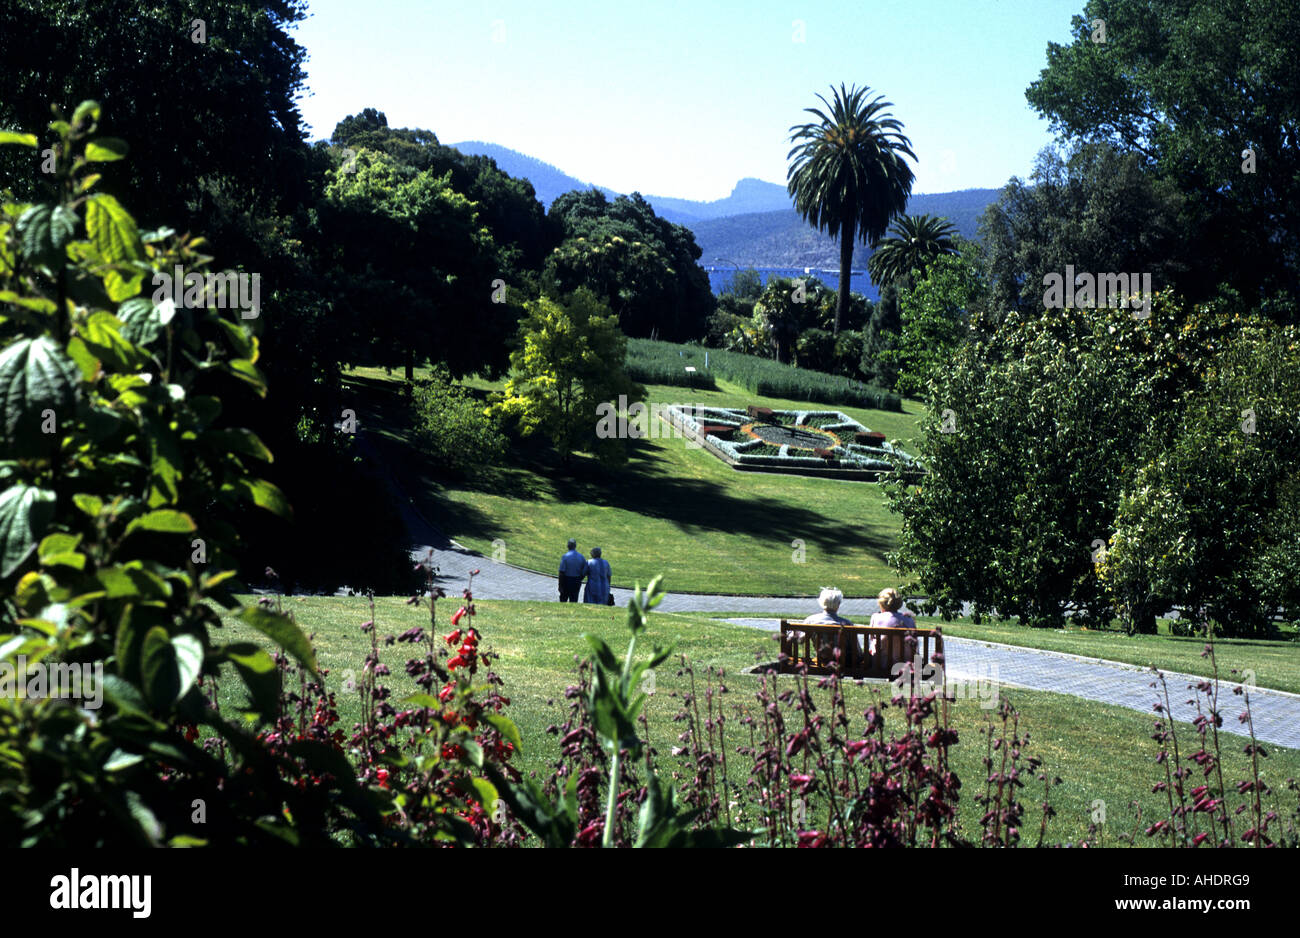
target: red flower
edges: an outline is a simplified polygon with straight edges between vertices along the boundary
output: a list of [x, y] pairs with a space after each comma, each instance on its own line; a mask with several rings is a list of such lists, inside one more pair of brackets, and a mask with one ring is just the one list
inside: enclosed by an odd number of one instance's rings
[[380, 787], [386, 789], [388, 788], [389, 772], [386, 768], [381, 768], [377, 770], [376, 776]]
[[462, 605], [458, 610], [451, 618], [451, 624], [454, 626], [458, 625], [460, 620], [467, 612], [466, 608]]
[[455, 644], [461, 640], [462, 633], [460, 629], [456, 629], [451, 633], [444, 637], [444, 641], [448, 644]]

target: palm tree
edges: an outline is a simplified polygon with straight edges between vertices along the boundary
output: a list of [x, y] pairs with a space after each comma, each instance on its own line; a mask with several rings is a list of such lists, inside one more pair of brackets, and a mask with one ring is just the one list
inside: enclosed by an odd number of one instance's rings
[[891, 236], [881, 241], [868, 261], [868, 271], [877, 288], [892, 283], [902, 286], [914, 269], [923, 275], [932, 261], [941, 255], [958, 253], [952, 238], [958, 230], [944, 218], [927, 215], [917, 216], [907, 215], [895, 221], [890, 229]]
[[789, 153], [788, 189], [797, 211], [814, 227], [840, 239], [840, 283], [833, 330], [836, 335], [848, 305], [854, 236], [873, 246], [884, 235], [891, 219], [905, 209], [914, 177], [902, 156], [917, 160], [898, 120], [881, 111], [893, 105], [878, 98], [866, 103], [869, 87], [845, 89], [842, 83], [838, 92], [832, 87], [833, 103], [818, 95], [829, 114], [815, 108], [804, 109], [817, 117], [819, 122], [793, 126], [791, 140], [797, 144]]

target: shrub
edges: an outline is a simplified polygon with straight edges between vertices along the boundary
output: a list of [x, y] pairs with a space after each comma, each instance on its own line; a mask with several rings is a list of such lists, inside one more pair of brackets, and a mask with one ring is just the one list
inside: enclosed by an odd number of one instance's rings
[[843, 330], [835, 340], [833, 365], [831, 369], [834, 373], [856, 380], [862, 380], [866, 377], [861, 370], [861, 361], [863, 356], [864, 338], [862, 331], [851, 331]]
[[[373, 829], [381, 820], [376, 803], [358, 788], [345, 759], [310, 740], [295, 746], [292, 760], [257, 743], [243, 718], [229, 720], [205, 704], [201, 681], [231, 670], [248, 695], [243, 710], [251, 722], [271, 720], [281, 690], [275, 663], [268, 651], [249, 642], [226, 642], [211, 603], [223, 605], [315, 676], [320, 672], [308, 640], [288, 618], [255, 606], [243, 608], [230, 592], [240, 530], [228, 520], [242, 503], [288, 515], [289, 507], [280, 491], [257, 474], [272, 454], [251, 431], [222, 423], [222, 402], [245, 388], [265, 396], [253, 325], [206, 294], [181, 306], [140, 295], [149, 278], [180, 267], [194, 273], [208, 264], [199, 240], [166, 229], [142, 235], [128, 211], [111, 196], [94, 192], [94, 164], [121, 159], [126, 143], [93, 136], [101, 107], [87, 100], [68, 121], [55, 120], [55, 203], [4, 206], [0, 221], [0, 290], [4, 411], [0, 506], [0, 654], [19, 671], [55, 666], [95, 675], [103, 704], [93, 713], [56, 696], [0, 696], [0, 843], [55, 846], [331, 843], [330, 831]], [[200, 724], [231, 754], [228, 762], [195, 744]], [[36, 148], [36, 136], [5, 132], [0, 142]]]
[[800, 368], [830, 373], [834, 371], [836, 363], [836, 337], [826, 330], [815, 328], [808, 328], [800, 335], [796, 344], [796, 360]]
[[497, 422], [468, 390], [453, 382], [445, 365], [436, 366], [430, 378], [417, 382], [414, 387], [412, 404], [418, 437], [423, 445], [437, 461], [439, 466], [455, 472], [465, 472], [493, 464], [505, 454], [506, 442]]

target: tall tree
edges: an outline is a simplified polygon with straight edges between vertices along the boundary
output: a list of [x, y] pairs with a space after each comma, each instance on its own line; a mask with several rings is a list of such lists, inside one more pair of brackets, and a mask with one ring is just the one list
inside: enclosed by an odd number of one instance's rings
[[939, 256], [957, 253], [957, 247], [952, 239], [957, 230], [947, 219], [924, 214], [919, 216], [907, 215], [895, 221], [890, 230], [891, 236], [881, 241], [868, 260], [868, 270], [873, 281], [878, 287], [891, 282], [904, 286], [903, 282], [915, 269], [923, 278], [930, 263]]
[[1186, 242], [1181, 220], [1185, 198], [1170, 183], [1145, 170], [1138, 155], [1121, 153], [1108, 144], [1082, 144], [1063, 154], [1048, 147], [1037, 157], [1030, 185], [1014, 177], [980, 219], [980, 234], [986, 250], [986, 273], [990, 286], [989, 308], [996, 323], [1010, 308], [1032, 317], [1043, 307], [1045, 274], [1064, 275], [1069, 265], [1079, 272], [1151, 273], [1154, 288], [1160, 291], [1180, 282], [1187, 271]]
[[879, 96], [868, 102], [869, 87], [845, 89], [843, 83], [837, 92], [832, 86], [833, 103], [818, 95], [826, 109], [807, 108], [819, 121], [793, 126], [791, 140], [797, 143], [787, 156], [793, 160], [788, 173], [788, 190], [798, 211], [814, 227], [840, 239], [840, 281], [833, 333], [838, 335], [840, 321], [848, 307], [855, 235], [864, 243], [873, 246], [884, 235], [892, 218], [904, 211], [915, 176], [902, 157], [916, 158], [899, 122], [884, 110], [893, 105]]
[[548, 218], [563, 232], [564, 241], [550, 254], [544, 269], [543, 280], [552, 293], [564, 295], [583, 285], [589, 288], [617, 315], [620, 329], [628, 336], [684, 341], [704, 337], [716, 305], [707, 277], [698, 262], [702, 252], [689, 229], [660, 218], [638, 192], [609, 201], [597, 190], [575, 191], [559, 196], [552, 204]]
[[[1046, 68], [1025, 93], [1029, 102], [1066, 141], [1103, 143], [1139, 158], [1144, 167], [1190, 196], [1184, 226], [1188, 235], [1187, 266], [1175, 287], [1193, 301], [1214, 295], [1221, 283], [1230, 283], [1250, 303], [1300, 292], [1300, 48], [1300, 0], [1087, 0], [1083, 15], [1074, 17], [1070, 45], [1048, 44]], [[1284, 301], [1272, 318], [1285, 319], [1296, 311]]]
[[962, 253], [937, 256], [930, 264], [927, 271], [901, 293], [899, 300], [901, 326], [897, 347], [880, 352], [886, 362], [897, 367], [899, 376], [894, 388], [900, 393], [909, 396], [921, 396], [932, 373], [951, 364], [958, 346], [967, 338], [969, 317], [988, 290], [982, 275], [983, 266], [977, 242], [962, 242]]

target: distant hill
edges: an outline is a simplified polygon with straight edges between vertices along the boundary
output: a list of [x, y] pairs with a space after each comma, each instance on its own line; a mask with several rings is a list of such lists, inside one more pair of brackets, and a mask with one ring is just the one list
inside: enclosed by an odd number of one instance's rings
[[791, 200], [784, 186], [752, 178], [745, 178], [738, 182], [730, 195], [722, 199], [704, 202], [659, 196], [644, 196], [660, 215], [677, 223], [692, 226], [697, 222], [744, 214], [777, 211], [791, 209]]
[[[744, 214], [689, 223], [702, 250], [701, 264], [706, 266], [723, 257], [726, 263], [759, 267], [810, 267], [837, 268], [839, 263], [839, 242], [812, 228], [792, 209]], [[907, 213], [941, 215], [954, 224], [961, 235], [972, 239], [976, 236], [978, 218], [989, 204], [996, 200], [1000, 189], [972, 189], [948, 193], [913, 195], [907, 207]], [[854, 269], [863, 269], [870, 252], [859, 244], [854, 253]]]
[[[659, 215], [675, 223], [685, 224], [744, 213], [772, 211], [789, 208], [791, 204], [784, 186], [751, 178], [739, 180], [730, 196], [707, 202], [660, 196], [643, 195]], [[598, 188], [613, 200], [618, 194], [614, 190], [582, 181], [542, 161], [500, 145], [475, 141], [469, 141], [450, 145], [465, 154], [487, 156], [493, 159], [501, 170], [512, 176], [530, 179], [541, 203], [548, 208], [557, 196], [574, 189]]]
[[548, 209], [552, 201], [561, 194], [576, 189], [599, 188], [610, 198], [616, 198], [618, 194], [612, 190], [581, 181], [542, 161], [500, 145], [475, 141], [470, 141], [449, 145], [465, 154], [487, 156], [495, 161], [499, 169], [513, 177], [528, 179], [533, 185], [539, 201]]
[[[801, 220], [793, 208], [785, 186], [747, 177], [739, 181], [729, 196], [714, 201], [698, 201], [662, 196], [644, 196], [662, 218], [691, 228], [702, 250], [701, 264], [707, 266], [724, 257], [727, 264], [762, 267], [838, 267], [838, 243]], [[530, 179], [541, 203], [548, 208], [556, 197], [574, 189], [598, 188], [613, 200], [619, 193], [606, 187], [588, 184], [542, 161], [497, 144], [469, 141], [450, 145], [464, 153], [489, 156], [508, 175]], [[913, 195], [906, 210], [910, 214], [930, 214], [946, 216], [964, 237], [976, 237], [979, 214], [998, 197], [998, 189], [972, 189], [946, 193]], [[854, 268], [863, 269], [870, 253], [860, 245], [855, 251]]]

